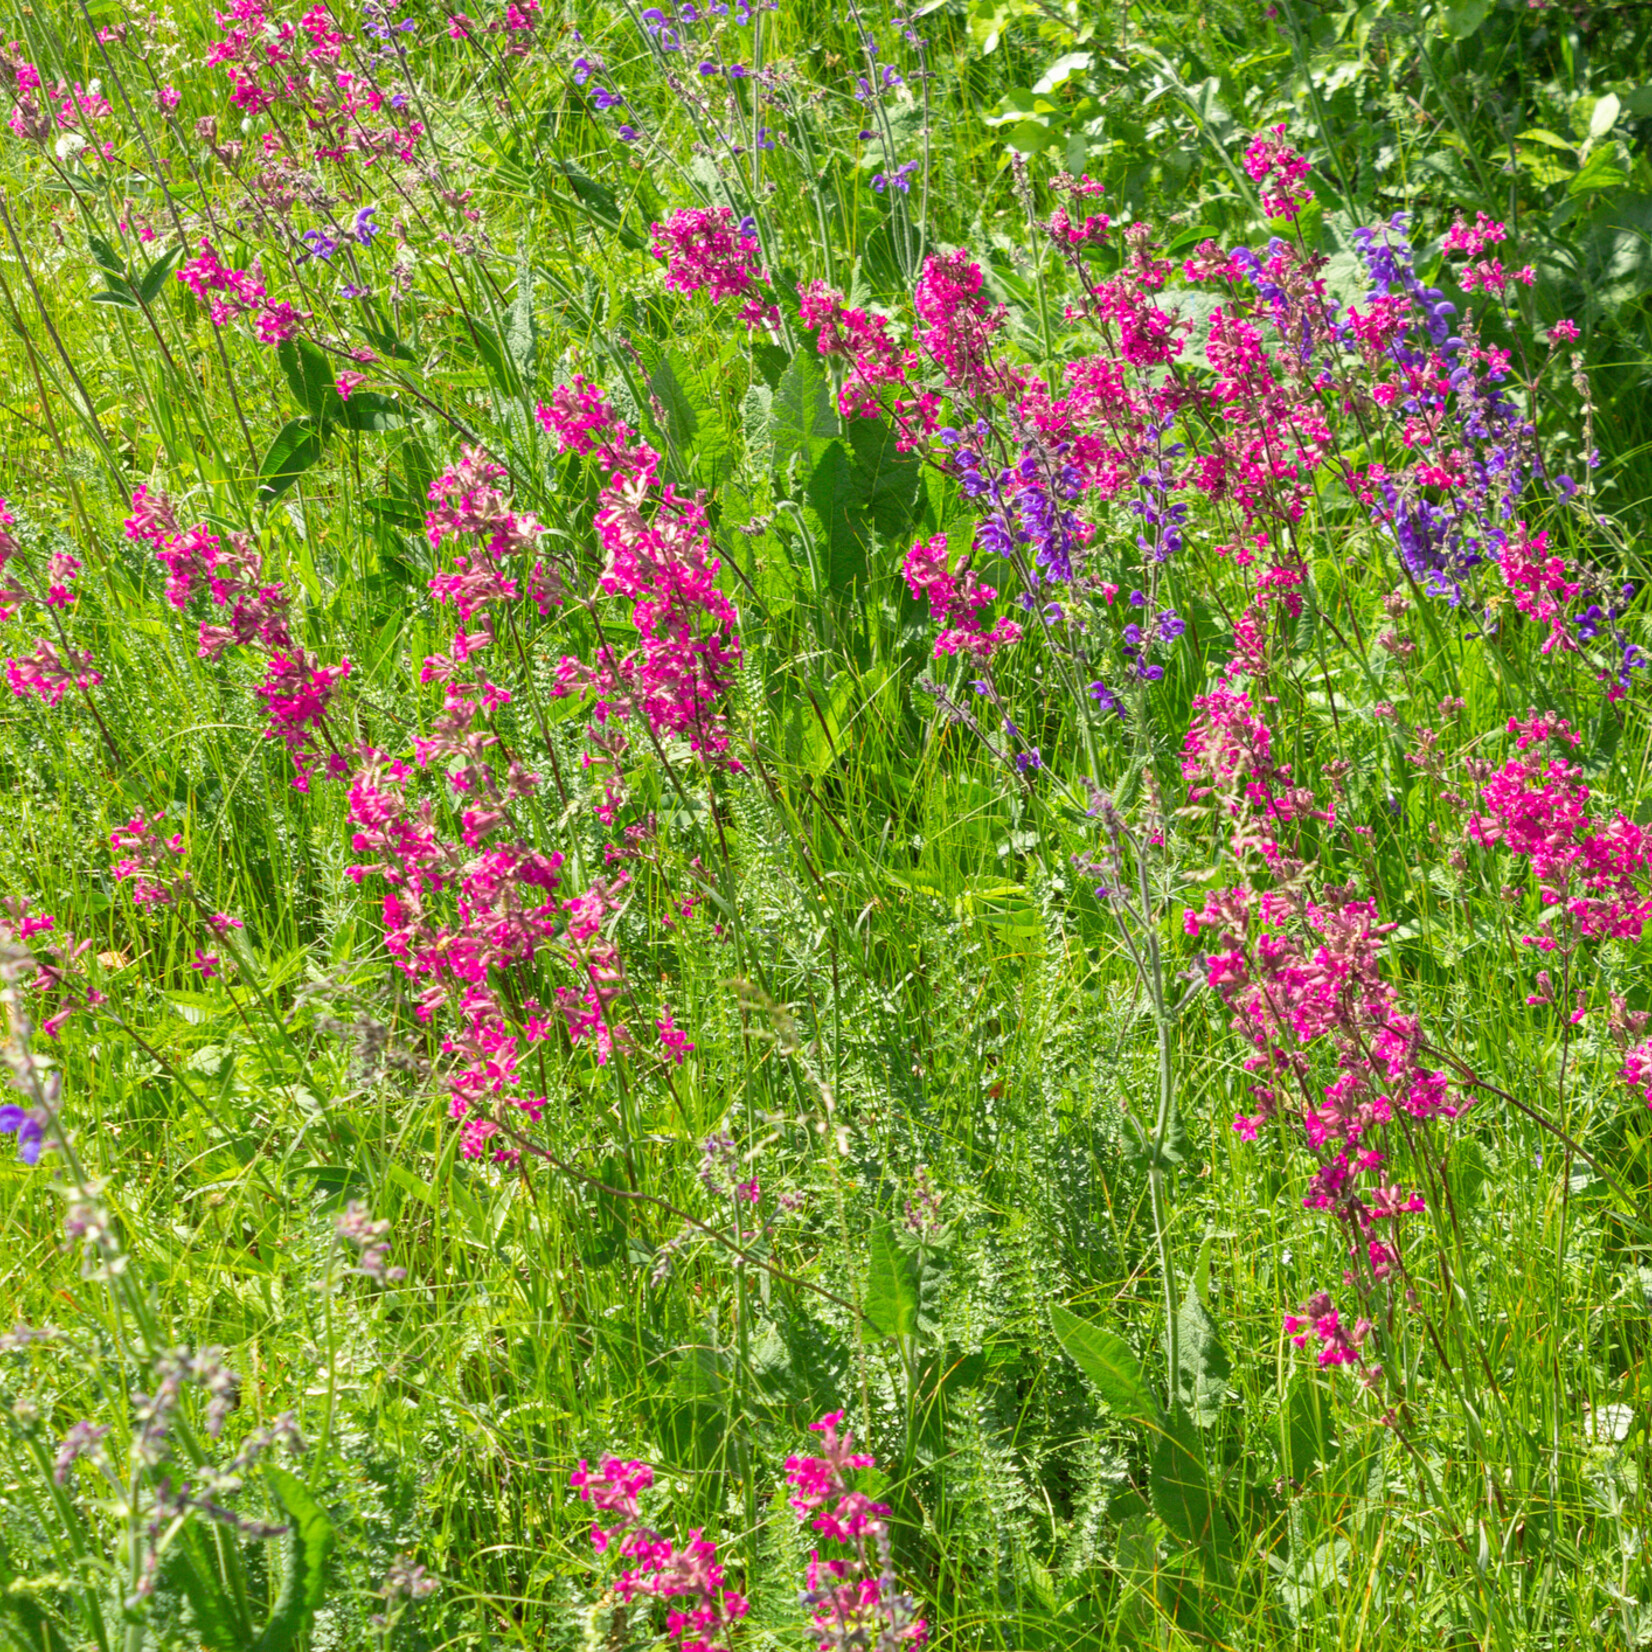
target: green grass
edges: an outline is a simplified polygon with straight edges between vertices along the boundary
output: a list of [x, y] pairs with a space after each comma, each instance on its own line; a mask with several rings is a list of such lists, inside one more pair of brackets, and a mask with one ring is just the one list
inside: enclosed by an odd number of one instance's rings
[[[1652, 732], [1644, 688], [1616, 706], [1536, 629], [1419, 603], [1409, 665], [1367, 645], [1400, 578], [1392, 554], [1331, 488], [1315, 500], [1301, 536], [1318, 629], [1284, 642], [1268, 720], [1300, 783], [1332, 796], [1328, 763], [1346, 763], [1339, 832], [1312, 839], [1320, 884], [1354, 878], [1397, 928], [1387, 972], [1432, 1040], [1489, 1085], [1551, 1119], [1612, 1181], [1492, 1092], [1428, 1140], [1427, 1313], [1395, 1334], [1408, 1367], [1405, 1427], [1280, 1329], [1347, 1265], [1339, 1236], [1302, 1209], [1306, 1159], [1240, 1140], [1247, 1049], [1208, 992], [1183, 1012], [1173, 1041], [1181, 1139], [1156, 1226], [1151, 1153], [1126, 1128], [1156, 1093], [1155, 1018], [1111, 913], [1073, 857], [1099, 854], [1098, 827], [1074, 805], [1085, 727], [1022, 649], [1003, 681], [1048, 785], [1007, 774], [917, 683], [935, 628], [899, 574], [919, 532], [968, 534], [957, 490], [890, 454], [772, 420], [784, 371], [815, 374], [806, 340], [754, 348], [704, 299], [663, 292], [646, 228], [673, 208], [725, 197], [761, 213], [765, 259], [897, 314], [908, 293], [920, 208], [930, 247], [969, 246], [1010, 308], [1016, 348], [1047, 360], [1057, 274], [1042, 312], [1004, 141], [1032, 154], [1036, 186], [1065, 163], [1108, 184], [1107, 210], [1233, 244], [1268, 234], [1236, 160], [1250, 131], [1285, 119], [1315, 165], [1328, 279], [1359, 286], [1347, 260], [1354, 226], [1405, 207], [1421, 248], [1461, 209], [1516, 223], [1539, 279], [1496, 337], [1527, 349], [1562, 314], [1581, 325], [1594, 407], [1554, 369], [1537, 397], [1555, 469], [1602, 448], [1595, 485], [1609, 521], [1554, 510], [1555, 541], [1576, 559], [1641, 579], [1652, 444], [1646, 431], [1652, 24], [1634, 8], [1118, 8], [948, 3], [925, 17], [933, 79], [928, 195], [871, 190], [853, 14], [800, 5], [768, 15], [790, 144], [763, 156], [759, 184], [693, 167], [693, 128], [624, 7], [541, 15], [537, 45], [519, 61], [407, 7], [422, 41], [411, 73], [439, 176], [384, 164], [328, 174], [335, 204], [261, 226], [244, 200], [265, 130], [309, 141], [278, 105], [232, 164], [194, 134], [215, 113], [226, 136], [227, 81], [198, 62], [219, 33], [208, 7], [181, 8], [155, 38], [155, 82], [182, 92], [176, 125], [154, 115], [150, 71], [128, 47], [104, 53], [113, 8], [8, 8], [6, 29], [50, 78], [101, 78], [122, 161], [105, 172], [6, 135], [0, 248], [0, 486], [29, 566], [71, 549], [85, 564], [74, 609], [57, 611], [104, 681], [87, 709], [0, 705], [0, 879], [86, 942], [98, 1015], [78, 1015], [49, 1054], [62, 1075], [61, 1117], [109, 1218], [124, 1272], [63, 1237], [66, 1185], [49, 1155], [37, 1169], [0, 1155], [4, 1290], [17, 1320], [63, 1333], [0, 1359], [0, 1632], [8, 1647], [198, 1647], [212, 1639], [184, 1581], [187, 1543], [202, 1576], [242, 1613], [230, 1645], [287, 1601], [295, 1645], [643, 1647], [664, 1623], [617, 1612], [567, 1482], [608, 1450], [654, 1462], [662, 1531], [705, 1527], [754, 1603], [740, 1646], [812, 1645], [797, 1602], [807, 1537], [784, 1504], [783, 1462], [840, 1405], [879, 1463], [864, 1485], [891, 1505], [898, 1563], [943, 1648], [1630, 1648], [1652, 1641], [1646, 1560], [1652, 1129], [1604, 1029], [1609, 991], [1644, 1007], [1644, 945], [1582, 949], [1582, 1028], [1527, 1002], [1542, 962], [1514, 943], [1507, 857], [1463, 846], [1461, 815], [1373, 708], [1440, 729], [1454, 775], [1468, 756], [1501, 761], [1515, 713], [1558, 711], [1582, 734], [1596, 810], [1643, 819]], [[704, 488], [747, 648], [731, 718], [741, 773], [638, 741], [623, 820], [658, 824], [615, 933], [642, 1033], [668, 1003], [696, 1046], [683, 1066], [550, 1044], [544, 1121], [527, 1133], [557, 1162], [466, 1161], [447, 1115], [442, 1020], [423, 1023], [356, 862], [343, 787], [306, 793], [263, 736], [262, 666], [247, 650], [200, 659], [162, 570], [122, 533], [137, 484], [166, 487], [185, 520], [248, 533], [295, 596], [293, 638], [321, 661], [350, 660], [349, 740], [407, 754], [441, 707], [424, 656], [449, 647], [424, 493], [466, 441], [481, 441], [587, 585], [599, 570], [590, 471], [557, 456], [531, 411], [580, 370], [610, 388], [684, 489]], [[293, 1465], [337, 1536], [309, 1604], [296, 1540], [272, 1542], [196, 1520], [148, 1604], [127, 1613], [132, 1526], [90, 1466], [52, 1487], [56, 1442], [81, 1418], [125, 1464], [153, 1353], [217, 1345], [242, 1380], [218, 1457], [291, 1411], [312, 1447]], [[1137, 830], [1162, 829], [1154, 925], [1173, 972], [1194, 970], [1179, 916], [1234, 871], [1211, 815], [1187, 812], [1179, 752], [1196, 696], [1227, 660], [1239, 571], [1193, 531], [1166, 590], [1194, 624], [1137, 724], [1095, 742], [1095, 775]], [[387, 429], [334, 429], [316, 462], [268, 497], [267, 450], [302, 409], [274, 350], [217, 329], [169, 275], [140, 308], [92, 302], [113, 266], [140, 282], [154, 257], [202, 233], [243, 268], [256, 250], [272, 293], [314, 313], [308, 331], [332, 349], [373, 343], [372, 389], [402, 407]], [[1202, 1488], [1221, 1503], [1232, 1553], [1187, 1537], [1169, 1503], [1156, 1428], [1133, 1420], [1056, 1334], [1052, 1306], [1123, 1339], [1162, 1396], [1168, 1383], [1163, 1258], [1205, 1308], [1222, 1392], [1195, 1433]], [[605, 872], [585, 716], [550, 692], [559, 654], [590, 655], [593, 612], [577, 601], [542, 619], [501, 666], [516, 695], [496, 729], [560, 782], [541, 788], [525, 833], [566, 856], [570, 889]], [[190, 967], [204, 938], [190, 900], [137, 912], [111, 874], [107, 834], [164, 807], [202, 910], [244, 917], [238, 971], [206, 981]], [[940, 1192], [944, 1234], [913, 1257], [913, 1318], [889, 1335], [877, 1246], [926, 1174]], [[378, 298], [343, 301], [295, 233], [376, 201], [386, 229], [364, 256]], [[336, 1221], [353, 1200], [391, 1225], [386, 1284], [355, 1275]], [[759, 1210], [708, 1193], [702, 1140], [727, 1131], [763, 1187]], [[637, 151], [567, 78], [580, 51], [656, 138]], [[417, 1561], [442, 1587], [378, 1629], [386, 1569]], [[1085, 54], [1026, 120], [988, 124], [1065, 54]], [[310, 1529], [255, 1472], [235, 1506]], [[39, 609], [8, 622], [4, 652], [45, 635]], [[1134, 527], [1106, 529], [1102, 549], [1127, 569]], [[1627, 1407], [1618, 1440], [1592, 1438], [1589, 1417]], [[405, 276], [390, 270], [393, 218], [406, 224]], [[897, 137], [916, 145], [918, 105], [899, 106]]]

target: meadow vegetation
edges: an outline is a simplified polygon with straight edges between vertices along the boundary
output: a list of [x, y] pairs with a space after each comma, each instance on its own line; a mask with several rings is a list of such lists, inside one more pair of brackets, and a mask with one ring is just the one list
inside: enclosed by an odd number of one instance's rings
[[0, 991], [8, 1024], [0, 1195], [0, 1641], [17, 1652], [377, 1648], [1514, 1649], [1652, 1645], [1647, 1347], [1652, 1288], [1652, 719], [1645, 532], [1652, 506], [1652, 10], [1560, 0], [1225, 1], [934, 0], [894, 11], [800, 0], [233, 0], [0, 2], [0, 658]]

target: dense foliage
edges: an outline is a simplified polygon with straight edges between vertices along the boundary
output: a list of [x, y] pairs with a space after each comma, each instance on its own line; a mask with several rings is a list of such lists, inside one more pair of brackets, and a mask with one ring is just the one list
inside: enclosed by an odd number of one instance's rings
[[1652, 491], [1652, 13], [1541, 0], [1083, 7], [1058, 0], [944, 0], [888, 13], [747, 0], [549, 10], [545, 0], [197, 6], [151, 11], [7, 6], [0, 209], [1, 996], [8, 1016], [4, 1270], [17, 1324], [0, 1338], [0, 1639], [20, 1649], [434, 1647], [1635, 1647], [1652, 1643], [1644, 1360], [1652, 1292], [1652, 812], [1643, 528]]

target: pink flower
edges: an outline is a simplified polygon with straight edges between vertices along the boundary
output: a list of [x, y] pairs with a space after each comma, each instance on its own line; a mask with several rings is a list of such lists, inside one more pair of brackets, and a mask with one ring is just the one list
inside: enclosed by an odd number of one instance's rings
[[335, 382], [335, 388], [341, 399], [347, 401], [354, 389], [366, 381], [366, 375], [352, 371], [345, 371], [340, 373]]
[[664, 224], [653, 223], [651, 253], [667, 264], [666, 289], [690, 295], [705, 289], [714, 303], [733, 297], [744, 300], [737, 316], [749, 329], [760, 325], [777, 328], [779, 321], [778, 307], [757, 295], [758, 284], [769, 284], [769, 274], [756, 262], [760, 250], [749, 219], [736, 225], [731, 208], [676, 210]]
[[1285, 125], [1281, 124], [1253, 137], [1243, 156], [1244, 171], [1251, 180], [1263, 186], [1260, 195], [1263, 212], [1267, 217], [1294, 220], [1314, 196], [1304, 181], [1311, 171], [1310, 163], [1285, 144]]

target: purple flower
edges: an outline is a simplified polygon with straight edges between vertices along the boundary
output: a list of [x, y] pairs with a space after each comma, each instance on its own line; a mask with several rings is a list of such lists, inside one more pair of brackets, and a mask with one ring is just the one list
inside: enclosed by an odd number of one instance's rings
[[623, 104], [624, 98], [598, 83], [592, 90], [592, 102], [599, 111], [608, 109]]
[[619, 127], [617, 135], [620, 141], [627, 143], [634, 143], [641, 140], [642, 135], [639, 130], [628, 124], [623, 124]]
[[357, 211], [349, 233], [363, 247], [370, 246], [374, 238], [380, 231], [380, 227], [372, 221], [376, 211], [375, 206], [366, 206]]
[[584, 85], [589, 78], [593, 71], [593, 66], [588, 59], [581, 57], [576, 59], [572, 67], [572, 79], [576, 85]]
[[880, 173], [872, 177], [873, 188], [881, 194], [887, 187], [892, 187], [901, 193], [909, 193], [911, 175], [919, 164], [917, 159], [901, 164], [893, 173], [887, 175]]
[[324, 262], [329, 261], [338, 250], [339, 240], [320, 228], [304, 232], [302, 239], [310, 245], [311, 254]]
[[43, 1134], [41, 1125], [31, 1113], [19, 1106], [8, 1104], [0, 1107], [0, 1133], [15, 1133], [18, 1139], [17, 1157], [30, 1166], [37, 1164], [43, 1145]]

